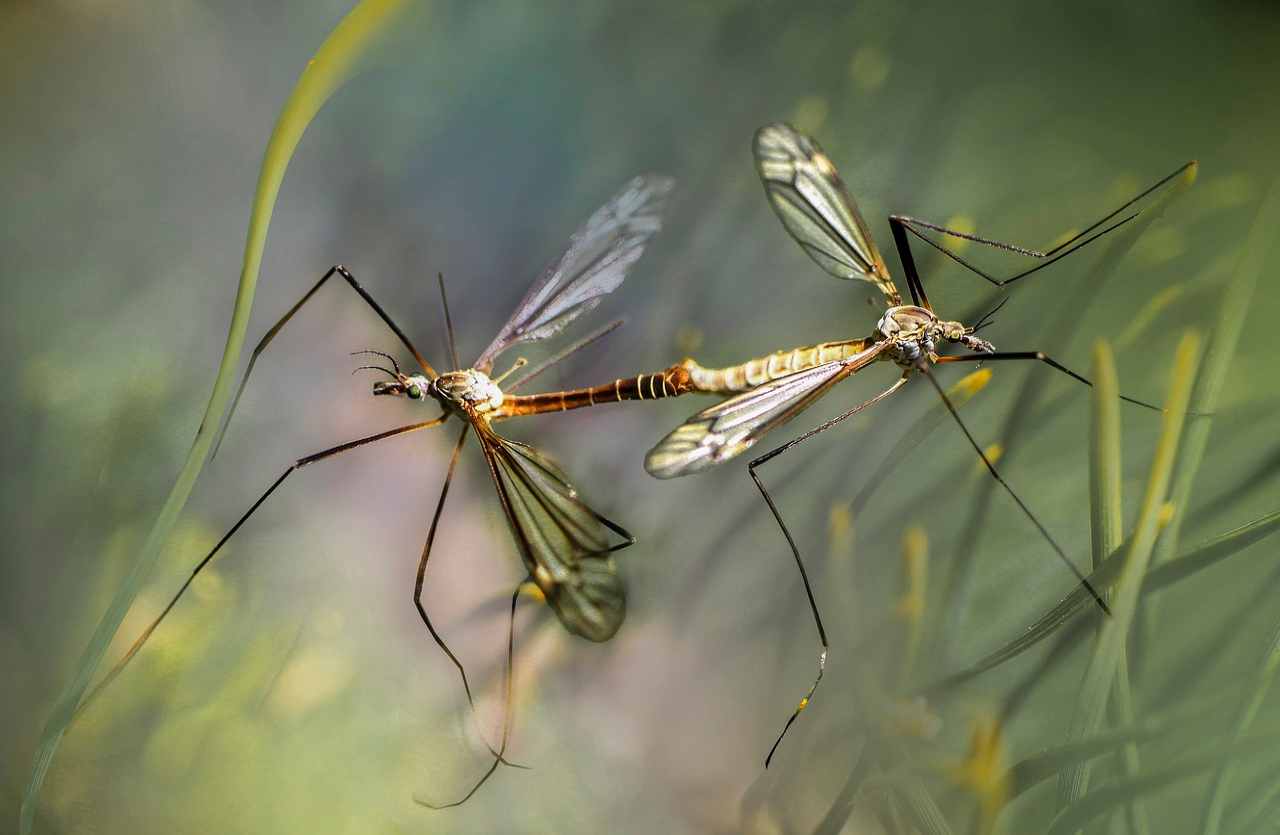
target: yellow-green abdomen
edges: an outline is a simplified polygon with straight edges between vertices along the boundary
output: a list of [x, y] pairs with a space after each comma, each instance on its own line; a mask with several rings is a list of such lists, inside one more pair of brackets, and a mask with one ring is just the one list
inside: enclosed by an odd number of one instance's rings
[[743, 392], [785, 375], [829, 362], [846, 359], [863, 351], [871, 343], [867, 338], [824, 343], [776, 352], [741, 364], [722, 368], [704, 368], [691, 358], [685, 359], [681, 364], [689, 373], [693, 390], [710, 393], [730, 393]]

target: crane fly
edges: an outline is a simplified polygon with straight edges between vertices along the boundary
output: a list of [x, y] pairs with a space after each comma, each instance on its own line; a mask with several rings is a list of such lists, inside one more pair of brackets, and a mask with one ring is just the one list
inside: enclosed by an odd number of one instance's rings
[[[512, 347], [554, 336], [618, 287], [661, 225], [661, 212], [674, 182], [664, 177], [637, 177], [575, 232], [565, 253], [540, 275], [492, 342], [468, 368], [459, 365], [442, 277], [440, 283], [453, 370], [437, 372], [400, 328], [345, 267], [333, 266], [266, 334], [253, 351], [232, 406], [233, 411], [258, 357], [284, 326], [333, 275], [342, 278], [370, 306], [416, 360], [420, 370], [407, 374], [392, 355], [376, 351], [355, 352], [378, 355], [391, 365], [360, 366], [387, 374], [372, 386], [375, 396], [397, 396], [440, 407], [435, 417], [352, 440], [297, 459], [259, 497], [195, 567], [176, 594], [81, 705], [81, 711], [132, 659], [212, 558], [292, 473], [309, 465], [384, 440], [436, 427], [455, 417], [463, 424], [454, 444], [415, 575], [413, 603], [432, 638], [456, 668], [474, 716], [474, 701], [465, 669], [434, 626], [422, 600], [425, 573], [457, 462], [469, 434], [476, 435], [501, 508], [528, 575], [511, 597], [512, 620], [520, 587], [533, 582], [562, 625], [572, 634], [597, 642], [611, 639], [625, 618], [625, 593], [612, 554], [636, 542], [628, 531], [587, 505], [553, 459], [529, 445], [502, 437], [493, 426], [499, 420], [628, 400], [658, 399], [691, 391], [687, 371], [679, 366], [594, 387], [529, 395], [512, 394], [542, 372], [616, 328], [622, 321], [611, 322], [503, 386], [509, 375], [527, 364], [521, 357], [504, 373], [492, 377], [494, 362]], [[433, 808], [458, 805], [471, 797], [504, 760], [510, 730], [512, 657], [514, 620], [508, 628], [504, 726], [498, 750], [485, 743], [494, 758], [491, 766], [460, 800], [440, 805], [417, 801]]]
[[[728, 368], [706, 369], [687, 359], [683, 364], [695, 389], [739, 392], [725, 401], [700, 411], [661, 440], [646, 456], [645, 469], [657, 478], [672, 478], [702, 471], [746, 452], [768, 432], [789, 422], [842, 381], [879, 361], [892, 362], [900, 371], [898, 379], [880, 393], [749, 462], [748, 471], [786, 539], [799, 570], [821, 646], [816, 677], [788, 719], [765, 759], [768, 765], [787, 731], [812, 699], [824, 672], [829, 645], [814, 594], [796, 542], [757, 470], [767, 462], [895, 393], [914, 376], [926, 377], [987, 469], [1104, 611], [1106, 603], [1001, 474], [969, 430], [930, 369], [935, 364], [1000, 361], [1038, 361], [1089, 386], [1092, 382], [1039, 351], [1000, 352], [976, 333], [989, 324], [999, 305], [972, 325], [940, 318], [931, 307], [913, 259], [908, 234], [920, 239], [998, 287], [1030, 275], [1134, 219], [1140, 210], [1126, 214], [1136, 203], [1182, 174], [1194, 174], [1195, 162], [1185, 164], [1114, 211], [1045, 252], [992, 240], [901, 215], [890, 215], [889, 221], [912, 301], [905, 304], [866, 225], [834, 166], [814, 139], [781, 122], [760, 128], [754, 139], [754, 158], [768, 199], [787, 232], [822, 269], [837, 278], [867, 281], [879, 290], [887, 307], [870, 336], [783, 351]], [[1005, 279], [992, 277], [935, 241], [925, 230], [1036, 258], [1042, 263]], [[1125, 401], [1159, 411], [1153, 405], [1122, 395]], [[940, 354], [947, 347], [961, 348], [964, 353]]]

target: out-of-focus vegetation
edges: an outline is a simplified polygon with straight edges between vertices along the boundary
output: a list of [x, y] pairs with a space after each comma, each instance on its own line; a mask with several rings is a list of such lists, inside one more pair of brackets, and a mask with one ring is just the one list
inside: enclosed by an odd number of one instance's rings
[[[1046, 246], [1193, 156], [1200, 180], [1134, 225], [1019, 284], [987, 335], [1002, 349], [1038, 348], [1107, 380], [1109, 341], [1119, 391], [1151, 401], [1191, 398], [1186, 425], [1089, 391], [1041, 368], [942, 369], [938, 374], [1003, 472], [1113, 603], [1114, 618], [1099, 617], [1073, 582], [921, 385], [763, 469], [809, 560], [833, 646], [827, 678], [766, 774], [762, 756], [809, 676], [817, 645], [786, 546], [740, 466], [660, 484], [641, 471], [642, 452], [699, 403], [628, 404], [511, 424], [510, 433], [556, 454], [593, 504], [641, 537], [619, 560], [630, 584], [629, 619], [613, 642], [597, 646], [567, 636], [535, 601], [519, 612], [515, 762], [463, 808], [434, 814], [410, 801], [451, 799], [484, 768], [485, 753], [449, 665], [423, 633], [411, 603], [412, 575], [451, 439], [406, 437], [306, 471], [246, 526], [133, 665], [69, 731], [40, 800], [35, 831], [386, 831], [1255, 832], [1280, 806], [1270, 685], [1275, 666], [1277, 446], [1274, 208], [1259, 213], [1275, 170], [1278, 17], [1266, 4], [1079, 4], [1059, 10], [876, 2], [822, 5], [711, 3], [656, 7], [436, 6], [385, 49], [383, 67], [350, 85], [319, 116], [298, 148], [275, 215], [249, 336], [252, 341], [332, 263], [345, 262], [433, 358], [446, 356], [432, 275], [445, 272], [465, 356], [477, 352], [579, 221], [634, 172], [662, 170], [682, 183], [666, 229], [606, 308], [631, 324], [539, 383], [576, 385], [663, 366], [690, 350], [708, 365], [870, 330], [869, 288], [826, 278], [787, 238], [765, 203], [748, 154], [754, 128], [784, 118], [817, 135], [839, 166], [894, 269], [885, 214], [898, 211], [1030, 246]], [[128, 6], [84, 2], [16, 5], [3, 11], [10, 115], [6, 146], [4, 388], [5, 529], [0, 653], [7, 675], [1, 819], [14, 822], [41, 726], [147, 532], [197, 427], [226, 333], [257, 167], [271, 125], [306, 59], [348, 9], [342, 4]], [[228, 524], [296, 456], [407, 420], [411, 404], [373, 401], [348, 352], [398, 345], [344, 287], [331, 288], [272, 346], [115, 647], [121, 651]], [[481, 725], [496, 740], [505, 601], [521, 571], [477, 456], [462, 467], [428, 579], [428, 604], [482, 688]], [[998, 297], [982, 280], [935, 255], [920, 263], [935, 307], [952, 316], [981, 310]], [[864, 399], [891, 371], [871, 368], [805, 415], [797, 430]], [[968, 246], [963, 253], [1001, 275], [1023, 266], [1015, 257]], [[1202, 360], [1175, 351], [1186, 331], [1201, 332]], [[1145, 583], [1124, 568], [1131, 554], [1150, 564]]]

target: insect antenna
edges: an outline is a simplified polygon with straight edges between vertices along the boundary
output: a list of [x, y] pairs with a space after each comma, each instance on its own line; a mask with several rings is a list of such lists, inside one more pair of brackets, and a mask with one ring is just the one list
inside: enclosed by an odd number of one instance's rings
[[971, 333], [976, 333], [993, 323], [993, 318], [1009, 300], [1010, 296], [1006, 295], [990, 310], [981, 316], [975, 325], [971, 328]]
[[382, 357], [391, 362], [397, 376], [402, 372], [394, 356], [385, 352], [369, 349], [362, 350], [351, 352], [350, 356], [365, 355], [374, 355]]
[[394, 377], [398, 374], [382, 366], [372, 365], [363, 365], [352, 370], [352, 376], [361, 370], [376, 370]]
[[447, 330], [450, 353], [452, 364], [455, 370], [460, 369], [460, 365], [457, 352], [454, 331], [449, 310], [442, 271], [438, 275], [438, 279]]
[[996, 481], [1002, 486], [1050, 545], [1060, 559], [1071, 571], [1097, 604], [1106, 614], [1110, 615], [1109, 607], [1090, 582], [1079, 569], [1067, 556], [1065, 552], [1017, 493], [1000, 474], [994, 464], [974, 437], [939, 383], [927, 368], [921, 367], [917, 370], [928, 379], [971, 445]]

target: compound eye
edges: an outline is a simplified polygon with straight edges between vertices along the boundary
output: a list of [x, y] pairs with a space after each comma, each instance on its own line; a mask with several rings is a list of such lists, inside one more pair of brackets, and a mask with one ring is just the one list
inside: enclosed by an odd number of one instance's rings
[[420, 387], [414, 384], [411, 384], [406, 387], [406, 393], [409, 398], [414, 400], [421, 399], [423, 395], [423, 393]]

